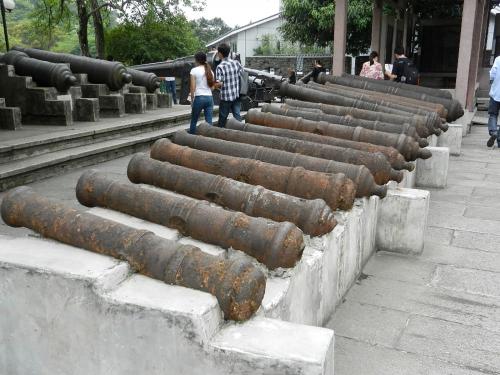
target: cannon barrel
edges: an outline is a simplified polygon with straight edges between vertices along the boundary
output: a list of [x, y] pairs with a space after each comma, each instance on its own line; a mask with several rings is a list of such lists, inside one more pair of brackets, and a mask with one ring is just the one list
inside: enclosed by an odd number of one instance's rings
[[281, 106], [269, 104], [264, 104], [261, 108], [262, 112], [270, 113], [290, 117], [300, 117], [309, 120], [316, 121], [320, 121], [352, 127], [361, 127], [365, 129], [373, 130], [395, 134], [404, 134], [416, 140], [422, 148], [429, 145], [428, 141], [420, 137], [417, 132], [415, 127], [413, 127], [408, 124], [395, 125], [391, 124], [383, 123], [376, 121], [372, 121], [356, 119], [350, 116], [342, 116], [330, 115], [321, 113], [284, 108]]
[[[288, 222], [277, 223], [266, 219], [250, 217], [240, 212], [232, 212], [219, 207], [213, 206], [206, 202], [165, 192], [159, 192], [137, 186], [130, 183], [123, 183], [107, 178], [104, 174], [91, 169], [82, 175], [77, 183], [76, 194], [79, 202], [88, 207], [105, 207], [171, 228], [176, 229], [182, 234], [204, 242], [227, 248], [232, 248], [243, 251], [271, 269], [280, 267], [287, 268], [292, 268], [301, 257], [304, 248], [304, 244], [302, 231], [293, 224]], [[206, 226], [209, 219], [210, 225]]]
[[67, 65], [48, 62], [31, 58], [26, 54], [19, 51], [12, 50], [0, 57], [0, 62], [2, 62], [13, 66], [17, 75], [22, 76], [30, 76], [39, 86], [54, 87], [61, 92], [67, 92], [69, 88], [77, 83], [77, 79], [76, 78]]
[[224, 259], [204, 253], [196, 247], [189, 245], [182, 245], [157, 236], [151, 232], [137, 229], [87, 213], [70, 208], [60, 202], [40, 196], [28, 187], [20, 187], [11, 191], [2, 199], [1, 214], [4, 222], [10, 226], [30, 228], [45, 237], [51, 238], [67, 244], [128, 261], [134, 270], [146, 276], [172, 284], [208, 292], [216, 297], [226, 319], [242, 321], [250, 318], [260, 307], [265, 290], [266, 278], [262, 271], [248, 260], [237, 257], [230, 259]]
[[403, 178], [402, 172], [393, 170], [390, 164], [383, 154], [379, 153], [370, 153], [357, 150], [317, 144], [299, 140], [282, 138], [275, 136], [246, 132], [229, 129], [214, 127], [205, 123], [198, 126], [197, 134], [206, 137], [210, 137], [233, 142], [250, 144], [256, 146], [261, 146], [293, 153], [297, 153], [318, 158], [356, 165], [366, 166], [373, 176], [376, 183], [381, 185], [385, 184], [391, 180], [401, 182]]
[[322, 198], [333, 209], [339, 208], [345, 211], [353, 207], [356, 185], [344, 175], [340, 174], [334, 175], [310, 171], [300, 167], [293, 168], [280, 166], [249, 159], [237, 158], [199, 150], [177, 145], [166, 139], [160, 139], [153, 144], [151, 151], [151, 157], [158, 160], [164, 161], [209, 173], [223, 176], [255, 185], [259, 185], [272, 190], [307, 199]]
[[418, 158], [427, 159], [432, 156], [429, 150], [420, 148], [418, 143], [410, 137], [365, 129], [358, 127], [355, 128], [342, 125], [337, 125], [324, 122], [320, 122], [271, 114], [252, 109], [248, 111], [246, 119], [249, 123], [285, 129], [295, 130], [361, 142], [371, 143], [389, 147], [394, 147], [404, 156], [407, 161], [412, 161]]
[[[417, 92], [447, 99], [453, 99], [452, 94], [448, 91], [420, 86], [412, 85], [411, 90]], [[409, 89], [405, 86], [409, 86], [405, 83], [397, 82], [393, 81], [383, 80], [378, 83], [394, 88]], [[353, 80], [363, 81], [367, 82], [371, 82], [374, 80], [369, 78], [353, 75], [347, 73], [343, 73], [342, 76]]]
[[392, 102], [415, 108], [419, 108], [426, 111], [433, 112], [437, 113], [441, 118], [447, 118], [448, 113], [448, 109], [440, 103], [433, 103], [425, 101], [384, 93], [377, 92], [359, 88], [354, 88], [350, 86], [326, 82], [323, 87], [334, 92], [337, 90], [346, 90], [355, 93], [368, 95], [376, 99], [383, 99]]
[[25, 53], [29, 56], [36, 59], [57, 63], [65, 63], [70, 64], [70, 68], [73, 73], [82, 74], [87, 74], [89, 81], [96, 84], [107, 84], [110, 89], [114, 91], [120, 90], [125, 84], [132, 82], [132, 77], [127, 71], [124, 65], [118, 62], [114, 62], [96, 59], [88, 57], [62, 53], [58, 53], [31, 48], [25, 48], [15, 47], [14, 49]]
[[394, 169], [399, 170], [405, 169], [409, 171], [414, 171], [414, 164], [408, 163], [402, 155], [395, 149], [391, 147], [387, 147], [373, 144], [323, 136], [316, 134], [286, 129], [269, 127], [250, 124], [248, 123], [244, 124], [232, 118], [226, 124], [226, 128], [236, 130], [254, 133], [270, 135], [285, 138], [295, 139], [310, 142], [317, 144], [329, 145], [349, 149], [358, 150], [373, 154], [380, 153], [384, 155]]
[[307, 200], [269, 190], [260, 186], [256, 186], [215, 175], [152, 159], [143, 154], [136, 154], [129, 163], [127, 173], [130, 181], [134, 183], [143, 183], [174, 191], [194, 198], [206, 200], [236, 211], [240, 211], [250, 216], [267, 218], [279, 222], [288, 221], [294, 223], [305, 233], [312, 236], [323, 235], [332, 231], [337, 224], [333, 212], [323, 199]]
[[266, 147], [227, 141], [224, 140], [192, 135], [184, 131], [181, 131], [174, 134], [172, 141], [177, 144], [201, 150], [250, 159], [288, 167], [294, 167], [299, 166], [312, 171], [336, 174], [341, 173], [353, 181], [357, 185], [356, 194], [357, 197], [362, 197], [374, 195], [385, 197], [387, 190], [387, 186], [381, 186], [376, 184], [373, 176], [365, 166], [361, 165], [356, 165], [318, 158], [274, 149]]
[[307, 87], [324, 93], [328, 95], [340, 95], [354, 100], [358, 100], [371, 103], [398, 110], [407, 114], [427, 115], [433, 112], [426, 109], [419, 108], [410, 106], [400, 103], [388, 100], [384, 98], [374, 97], [366, 93], [362, 93], [354, 92], [346, 88], [337, 88], [333, 90], [324, 85], [312, 82], [307, 85]]
[[154, 93], [160, 86], [160, 81], [156, 74], [152, 73], [143, 72], [135, 69], [128, 68], [127, 71], [131, 75], [132, 79], [132, 84], [145, 87], [149, 93]]
[[386, 113], [369, 111], [352, 107], [346, 107], [317, 103], [308, 102], [292, 99], [286, 99], [286, 105], [293, 108], [294, 107], [301, 109], [313, 109], [318, 110], [326, 114], [341, 116], [346, 116], [373, 121], [378, 121], [390, 123], [398, 125], [404, 123], [408, 123], [416, 128], [418, 133], [421, 137], [426, 138], [435, 132], [441, 122], [441, 121], [437, 115], [431, 116], [420, 116], [416, 115], [410, 116], [404, 116]]

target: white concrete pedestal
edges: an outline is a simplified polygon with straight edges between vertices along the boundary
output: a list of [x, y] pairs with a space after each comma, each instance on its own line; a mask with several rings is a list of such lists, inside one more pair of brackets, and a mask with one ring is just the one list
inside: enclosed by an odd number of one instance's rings
[[438, 188], [442, 188], [446, 187], [447, 181], [449, 161], [449, 149], [446, 147], [427, 147], [432, 153], [432, 157], [426, 160], [420, 159], [417, 160], [416, 173], [416, 187]]
[[450, 155], [459, 156], [461, 152], [462, 139], [463, 135], [463, 128], [461, 124], [451, 123], [447, 132], [443, 132], [438, 139], [438, 143], [437, 146], [441, 147], [445, 147], [449, 148]]

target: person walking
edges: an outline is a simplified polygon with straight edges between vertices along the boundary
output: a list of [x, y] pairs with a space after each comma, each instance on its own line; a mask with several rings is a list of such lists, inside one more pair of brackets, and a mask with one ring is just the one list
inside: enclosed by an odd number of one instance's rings
[[489, 94], [490, 98], [488, 112], [489, 116], [488, 125], [488, 129], [490, 137], [487, 142], [487, 147], [492, 147], [497, 139], [497, 144], [500, 149], [500, 140], [498, 128], [498, 119], [500, 104], [500, 76], [499, 72], [500, 64], [500, 56], [495, 58], [493, 66], [490, 72], [490, 80], [491, 86]]
[[165, 80], [167, 92], [171, 93], [173, 101], [173, 104], [177, 104], [176, 91], [176, 78], [174, 77], [165, 77], [164, 80]]
[[242, 75], [243, 69], [241, 65], [238, 61], [229, 59], [230, 51], [230, 46], [224, 43], [218, 46], [218, 54], [221, 62], [217, 67], [215, 88], [220, 89], [219, 120], [218, 126], [224, 128], [229, 114], [231, 112], [236, 120], [241, 121], [241, 114], [240, 116], [241, 105], [240, 96], [241, 84], [240, 80]]
[[195, 53], [195, 61], [196, 67], [193, 68], [190, 73], [190, 94], [192, 106], [192, 113], [189, 133], [196, 134], [196, 126], [202, 109], [204, 112], [205, 121], [212, 126], [213, 110], [213, 105], [214, 107], [212, 92], [212, 88], [215, 82], [213, 73], [207, 62], [207, 55], [202, 52]]
[[376, 51], [372, 51], [369, 56], [369, 60], [363, 64], [362, 69], [359, 76], [379, 80], [384, 80], [384, 75], [383, 71], [382, 66], [378, 61], [379, 56]]
[[394, 49], [395, 60], [393, 65], [392, 72], [385, 72], [389, 79], [394, 81], [408, 84], [417, 85], [419, 80], [419, 74], [417, 69], [413, 62], [409, 58], [405, 56], [405, 52], [403, 46], [399, 46]]

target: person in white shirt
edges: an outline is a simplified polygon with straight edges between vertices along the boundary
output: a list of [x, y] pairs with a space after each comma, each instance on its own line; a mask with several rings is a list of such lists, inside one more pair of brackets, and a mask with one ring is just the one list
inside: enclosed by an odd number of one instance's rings
[[215, 81], [213, 72], [207, 62], [207, 58], [206, 54], [202, 52], [195, 53], [195, 59], [196, 67], [191, 70], [190, 75], [190, 92], [192, 107], [192, 115], [189, 133], [196, 134], [196, 126], [202, 110], [204, 111], [205, 121], [211, 125], [212, 125], [213, 109], [214, 104], [213, 101], [212, 91]]
[[500, 76], [499, 72], [500, 66], [500, 57], [496, 57], [492, 68], [490, 71], [490, 78], [491, 88], [489, 94], [490, 98], [488, 112], [489, 116], [488, 125], [488, 129], [490, 137], [487, 142], [487, 147], [493, 147], [496, 139], [499, 149], [500, 147], [500, 135], [498, 131], [498, 118], [500, 106]]
[[167, 77], [163, 78], [165, 79], [167, 91], [171, 93], [173, 101], [173, 104], [177, 104], [176, 91], [176, 78], [174, 77]]

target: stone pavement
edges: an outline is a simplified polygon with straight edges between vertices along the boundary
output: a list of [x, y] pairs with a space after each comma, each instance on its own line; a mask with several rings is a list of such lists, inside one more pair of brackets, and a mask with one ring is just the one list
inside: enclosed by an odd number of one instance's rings
[[328, 326], [334, 329], [336, 336], [335, 359], [335, 375], [431, 375], [500, 374], [500, 200], [496, 199], [500, 190], [500, 149], [486, 150], [487, 131], [484, 127], [473, 127], [472, 134], [464, 138], [461, 157], [451, 157], [448, 187], [442, 190], [431, 190], [429, 225], [424, 253], [416, 257], [379, 252], [370, 260], [357, 284], [350, 290]]

